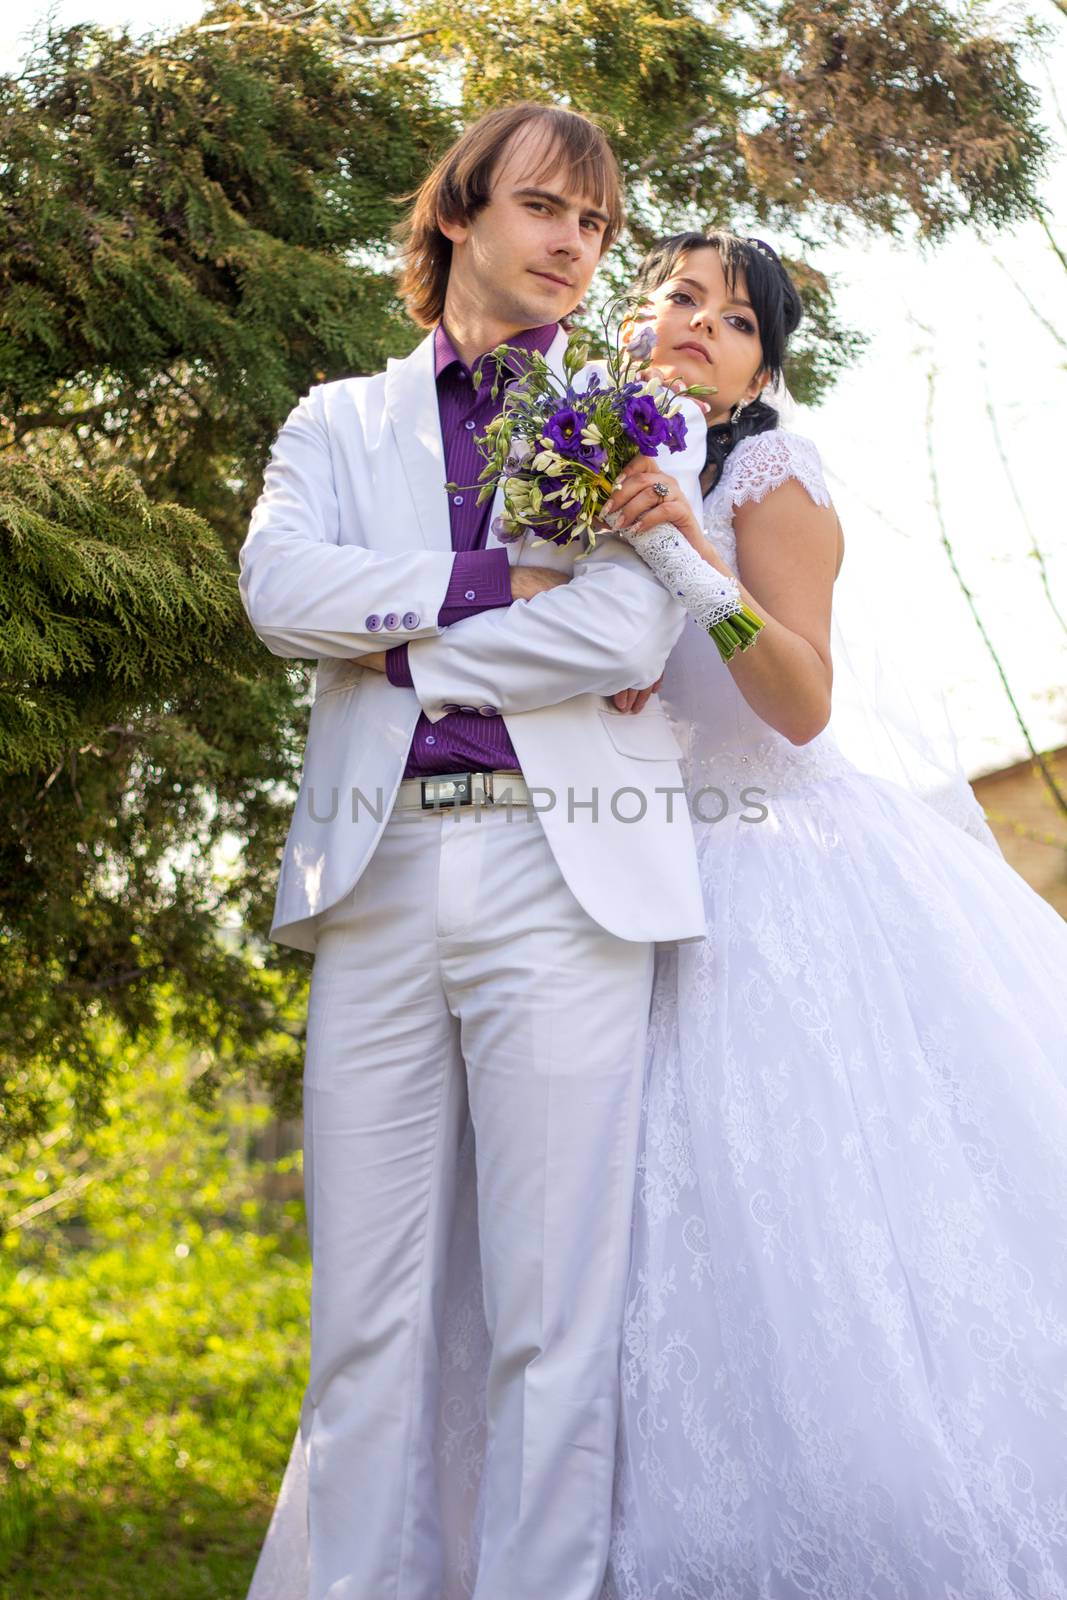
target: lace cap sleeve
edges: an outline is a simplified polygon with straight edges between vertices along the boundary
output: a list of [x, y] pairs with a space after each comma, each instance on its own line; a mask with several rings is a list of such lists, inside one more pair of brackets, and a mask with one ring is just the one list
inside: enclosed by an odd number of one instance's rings
[[727, 459], [722, 476], [723, 494], [733, 508], [751, 500], [760, 501], [771, 491], [792, 478], [797, 478], [816, 505], [830, 506], [831, 499], [823, 474], [819, 453], [814, 443], [802, 435], [778, 429], [744, 438], [737, 444]]

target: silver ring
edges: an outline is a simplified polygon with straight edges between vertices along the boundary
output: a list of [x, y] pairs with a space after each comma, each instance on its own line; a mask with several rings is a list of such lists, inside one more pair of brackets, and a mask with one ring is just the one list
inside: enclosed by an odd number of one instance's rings
[[658, 481], [652, 485], [653, 491], [661, 500], [667, 498], [670, 492], [667, 485]]

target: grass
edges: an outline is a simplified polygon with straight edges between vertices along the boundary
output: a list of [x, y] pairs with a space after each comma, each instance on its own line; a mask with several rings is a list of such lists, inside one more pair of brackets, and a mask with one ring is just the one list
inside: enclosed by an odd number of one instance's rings
[[0, 1600], [243, 1600], [289, 1450], [306, 1378], [309, 1275], [297, 1153], [266, 1159], [257, 1154], [269, 1129], [267, 1108], [234, 1095], [209, 1112], [188, 1099], [192, 1065], [179, 1050], [165, 1049], [127, 1062], [111, 1122], [88, 1134], [74, 1134], [72, 1102], [57, 1093], [53, 1130], [19, 1165], [0, 1166], [0, 1204], [8, 1221], [0, 1252]]

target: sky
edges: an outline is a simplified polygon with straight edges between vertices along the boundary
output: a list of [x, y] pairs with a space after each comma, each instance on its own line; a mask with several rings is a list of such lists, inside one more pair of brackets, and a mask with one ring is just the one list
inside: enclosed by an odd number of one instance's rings
[[[930, 371], [936, 372], [932, 435], [943, 523], [961, 570], [1039, 749], [1067, 745], [1067, 636], [1043, 590], [1033, 542], [1043, 553], [1053, 599], [1067, 619], [1067, 506], [1062, 478], [1067, 459], [1067, 274], [1035, 222], [985, 240], [963, 232], [930, 253], [870, 236], [822, 250], [815, 263], [834, 276], [839, 314], [870, 337], [867, 350], [817, 409], [799, 413], [793, 425], [816, 439], [845, 530], [847, 555], [840, 583], [854, 584], [878, 630], [886, 630], [908, 657], [908, 671], [944, 689], [965, 770], [972, 776], [1008, 765], [1027, 753], [1011, 707], [943, 547], [931, 480], [927, 418]], [[0, 71], [16, 70], [32, 27], [44, 17], [132, 26], [135, 32], [185, 24], [201, 15], [195, 0], [59, 0], [49, 6], [31, 3], [0, 21]], [[1063, 145], [1042, 189], [1060, 248], [1067, 257], [1067, 100], [1058, 105], [1051, 84], [1067, 84], [1067, 29], [1063, 29], [1044, 70], [1033, 69], [1046, 124]]]

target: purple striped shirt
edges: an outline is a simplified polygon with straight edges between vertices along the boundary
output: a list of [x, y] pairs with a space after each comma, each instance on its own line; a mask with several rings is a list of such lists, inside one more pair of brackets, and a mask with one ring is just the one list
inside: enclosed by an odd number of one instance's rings
[[[485, 549], [493, 502], [477, 505], [477, 490], [458, 488], [450, 497], [451, 543], [455, 555], [451, 579], [437, 621], [443, 627], [482, 610], [511, 604], [510, 562], [505, 548]], [[484, 462], [474, 442], [500, 410], [501, 398], [490, 394], [496, 368], [487, 361], [479, 389], [473, 389], [470, 373], [459, 357], [441, 323], [435, 331], [435, 371], [446, 480], [459, 485], [475, 484]], [[456, 770], [519, 769], [520, 765], [502, 717], [493, 707], [458, 707], [433, 724], [423, 712], [417, 722], [404, 773], [405, 779]], [[507, 343], [514, 349], [546, 353], [558, 331], [557, 323], [525, 331]], [[386, 651], [386, 669], [390, 683], [412, 687], [406, 643]]]

